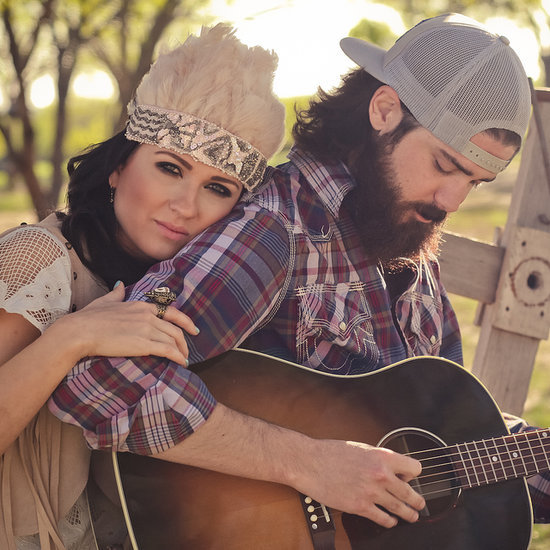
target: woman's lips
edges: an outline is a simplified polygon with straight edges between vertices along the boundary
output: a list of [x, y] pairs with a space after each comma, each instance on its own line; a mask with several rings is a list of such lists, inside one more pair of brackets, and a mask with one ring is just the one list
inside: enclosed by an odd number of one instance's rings
[[155, 221], [162, 235], [172, 240], [180, 240], [185, 237], [189, 234], [185, 228], [178, 226], [165, 222]]

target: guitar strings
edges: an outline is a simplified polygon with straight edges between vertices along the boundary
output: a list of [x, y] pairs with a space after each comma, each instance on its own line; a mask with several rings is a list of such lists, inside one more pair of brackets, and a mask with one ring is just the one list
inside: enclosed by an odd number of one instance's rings
[[[422, 460], [427, 460], [431, 459], [438, 460], [449, 456], [449, 454], [454, 454], [458, 455], [463, 453], [459, 447], [463, 446], [466, 453], [477, 453], [479, 459], [482, 459], [481, 453], [488, 458], [491, 456], [495, 456], [494, 452], [502, 453], [502, 448], [509, 457], [508, 460], [512, 460], [511, 453], [516, 452], [521, 453], [528, 449], [519, 447], [522, 443], [528, 445], [530, 452], [534, 447], [542, 450], [542, 457], [547, 454], [543, 451], [547, 446], [550, 453], [550, 439], [545, 442], [539, 437], [535, 439], [534, 435], [538, 436], [542, 433], [548, 433], [548, 430], [537, 430], [515, 435], [510, 435], [498, 438], [487, 439], [477, 442], [473, 441], [442, 447], [438, 447], [411, 452], [405, 455]], [[516, 448], [510, 449], [510, 442], [514, 443]], [[482, 442], [485, 448], [481, 449], [477, 445]], [[433, 454], [435, 451], [444, 451], [439, 455]], [[529, 441], [526, 436], [530, 436], [535, 441]], [[424, 459], [421, 457], [427, 454], [432, 455]], [[526, 440], [517, 442], [520, 436]], [[546, 459], [547, 466], [550, 468], [550, 461]], [[486, 442], [492, 443], [491, 447], [487, 447]], [[470, 448], [475, 445], [475, 448]]]
[[[534, 430], [520, 434], [516, 434], [474, 442], [463, 443], [445, 447], [428, 449], [413, 452], [405, 455], [419, 459], [423, 465], [422, 474], [416, 479], [420, 482], [423, 496], [430, 496], [462, 488], [468, 488], [487, 485], [508, 479], [523, 477], [550, 469], [550, 464], [545, 447], [550, 447], [550, 441], [544, 442], [539, 435], [544, 434], [544, 440], [547, 436], [547, 430]], [[423, 489], [433, 485], [440, 485], [446, 482], [450, 487], [432, 491]], [[522, 456], [526, 450], [530, 454], [526, 462]], [[534, 467], [536, 471], [528, 473], [528, 467]], [[479, 448], [477, 443], [483, 443], [484, 448]], [[514, 444], [515, 448], [510, 449], [510, 443]], [[435, 451], [444, 451], [440, 454], [434, 454]], [[435, 473], [427, 473], [436, 469]], [[436, 461], [434, 465], [427, 464]]]

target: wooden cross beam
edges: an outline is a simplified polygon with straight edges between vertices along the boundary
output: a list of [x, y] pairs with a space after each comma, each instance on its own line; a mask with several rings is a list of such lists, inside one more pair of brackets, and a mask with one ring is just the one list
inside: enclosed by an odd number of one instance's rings
[[550, 327], [550, 161], [544, 150], [543, 145], [550, 151], [550, 144], [541, 128], [550, 128], [550, 89], [539, 90], [534, 94], [534, 114], [522, 153], [521, 163], [513, 193], [506, 226], [497, 244], [493, 245], [446, 233], [440, 259], [443, 282], [449, 292], [475, 299], [482, 303], [480, 336], [471, 370], [484, 384], [494, 397], [501, 409], [519, 415], [523, 409], [540, 340], [548, 339]]

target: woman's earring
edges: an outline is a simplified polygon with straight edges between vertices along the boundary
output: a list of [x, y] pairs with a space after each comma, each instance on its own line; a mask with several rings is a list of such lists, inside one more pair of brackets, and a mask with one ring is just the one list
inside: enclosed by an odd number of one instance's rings
[[109, 201], [112, 205], [114, 202], [115, 188], [110, 186], [110, 192]]

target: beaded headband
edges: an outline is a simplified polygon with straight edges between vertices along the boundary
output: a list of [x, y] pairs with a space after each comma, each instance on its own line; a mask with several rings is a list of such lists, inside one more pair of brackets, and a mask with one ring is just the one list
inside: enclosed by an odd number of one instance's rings
[[238, 179], [248, 191], [252, 191], [262, 181], [267, 165], [267, 159], [254, 147], [248, 142], [234, 135], [213, 123], [190, 114], [148, 105], [139, 105], [134, 102], [129, 107], [129, 120], [126, 129], [126, 137], [130, 140], [154, 145], [190, 155], [197, 161], [218, 169], [230, 176]]

